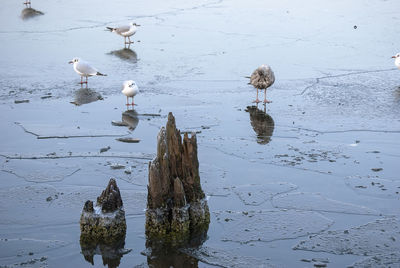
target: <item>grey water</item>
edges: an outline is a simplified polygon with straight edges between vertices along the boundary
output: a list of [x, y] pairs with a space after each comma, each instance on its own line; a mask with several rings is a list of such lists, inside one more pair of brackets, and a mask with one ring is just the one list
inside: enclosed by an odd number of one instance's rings
[[[391, 56], [400, 51], [397, 41], [400, 4], [396, 0], [346, 1], [242, 1], [238, 0], [166, 1], [68, 1], [32, 0], [30, 10], [20, 1], [2, 0], [0, 11], [0, 267], [149, 267], [296, 267], [399, 266], [400, 184], [399, 172], [400, 144], [400, 71], [395, 68]], [[206, 241], [197, 248], [184, 248], [167, 256], [151, 256], [147, 250], [144, 226], [147, 190], [148, 163], [155, 155], [158, 130], [166, 124], [168, 112], [173, 112], [179, 130], [197, 132], [201, 182], [211, 211], [211, 221]], [[85, 258], [79, 243], [79, 219], [85, 200], [95, 200], [112, 176], [117, 179], [127, 216], [127, 233], [123, 252], [96, 249], [92, 263]], [[271, 65], [277, 81], [267, 92], [270, 105], [253, 104], [257, 91], [249, 85], [247, 77], [261, 64]], [[79, 86], [80, 78], [68, 63], [74, 57], [83, 58], [108, 76], [90, 77], [87, 88]], [[134, 43], [125, 48], [123, 38], [104, 29], [133, 21], [141, 25], [132, 39]], [[125, 96], [121, 92], [123, 80], [136, 80], [140, 89], [134, 111], [127, 112]], [[139, 143], [123, 143], [117, 138], [139, 139]], [[126, 126], [112, 125], [117, 122], [125, 122]]]

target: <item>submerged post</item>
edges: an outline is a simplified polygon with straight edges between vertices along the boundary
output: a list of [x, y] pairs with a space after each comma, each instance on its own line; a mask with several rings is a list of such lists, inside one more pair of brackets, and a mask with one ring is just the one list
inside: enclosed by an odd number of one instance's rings
[[126, 230], [126, 226], [125, 213], [119, 189], [114, 178], [110, 180], [107, 187], [97, 199], [96, 205], [94, 206], [92, 201], [88, 200], [85, 204], [81, 214], [80, 223], [81, 236], [80, 238], [81, 246], [85, 247], [90, 246], [94, 246], [98, 244], [112, 245], [116, 244], [120, 245], [125, 240]]
[[193, 235], [203, 235], [207, 233], [210, 220], [210, 214], [205, 195], [201, 188], [199, 172], [199, 165], [197, 155], [197, 140], [194, 132], [190, 138], [186, 132], [183, 138], [183, 141], [179, 130], [176, 130], [175, 119], [171, 112], [169, 113], [166, 127], [161, 128], [157, 138], [157, 155], [149, 164], [148, 201], [147, 199], [146, 222], [146, 235], [149, 240], [157, 241], [177, 246], [189, 241]]

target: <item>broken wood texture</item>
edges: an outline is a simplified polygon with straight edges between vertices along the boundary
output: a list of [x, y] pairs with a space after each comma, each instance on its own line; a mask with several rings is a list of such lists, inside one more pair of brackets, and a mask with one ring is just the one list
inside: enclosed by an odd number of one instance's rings
[[149, 164], [149, 174], [148, 195], [146, 217], [146, 233], [148, 240], [158, 241], [164, 243], [177, 246], [187, 242], [195, 236], [204, 236], [207, 232], [210, 220], [210, 214], [205, 195], [201, 188], [199, 172], [199, 165], [197, 155], [197, 145], [196, 134], [193, 132], [190, 138], [186, 132], [184, 136], [183, 143], [180, 131], [176, 129], [175, 119], [171, 112], [169, 113], [166, 127], [161, 129], [158, 135], [157, 146], [157, 155]]
[[96, 207], [91, 200], [86, 201], [81, 216], [80, 220], [81, 238], [80, 236], [81, 247], [92, 247], [98, 245], [110, 245], [119, 244], [125, 240], [126, 230], [126, 226], [125, 213], [119, 189], [114, 178], [110, 180], [107, 187], [97, 199]]

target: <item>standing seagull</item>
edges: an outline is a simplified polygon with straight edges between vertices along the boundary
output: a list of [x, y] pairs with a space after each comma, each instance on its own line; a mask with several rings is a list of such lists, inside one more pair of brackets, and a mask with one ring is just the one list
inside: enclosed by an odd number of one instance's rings
[[260, 101], [258, 98], [258, 90], [260, 89], [264, 89], [264, 103], [268, 103], [272, 102], [268, 100], [266, 98], [266, 89], [271, 86], [274, 82], [275, 81], [275, 77], [273, 72], [270, 66], [263, 64], [255, 70], [252, 74], [250, 78], [250, 84], [254, 86], [257, 90], [257, 96], [255, 101], [253, 102], [259, 103]]
[[[120, 26], [115, 28], [109, 27], [105, 27], [112, 32], [114, 32], [124, 37], [125, 44], [129, 44], [134, 43], [134, 42], [130, 40], [130, 36], [134, 35], [135, 34], [137, 30], [137, 26], [141, 26], [133, 22], [132, 22], [128, 25]], [[126, 42], [126, 37], [128, 37], [129, 42]]]
[[400, 69], [400, 53], [398, 53], [394, 56], [391, 57], [395, 59], [395, 64], [398, 69]]
[[[130, 80], [123, 82], [123, 88], [122, 92], [127, 98], [127, 106], [132, 105], [132, 108], [135, 104], [134, 103], [134, 97], [139, 91], [139, 90], [135, 82], [136, 81]], [[133, 98], [132, 99], [132, 104], [129, 104], [129, 97]]]
[[[99, 72], [87, 62], [82, 60], [79, 58], [74, 58], [73, 60], [69, 61], [69, 64], [73, 64], [73, 67], [76, 73], [78, 73], [81, 77], [81, 81], [80, 83], [81, 85], [85, 83], [87, 87], [88, 81], [88, 77], [91, 76], [106, 76], [106, 74], [103, 74]], [[83, 81], [83, 77], [86, 77], [86, 81]]]

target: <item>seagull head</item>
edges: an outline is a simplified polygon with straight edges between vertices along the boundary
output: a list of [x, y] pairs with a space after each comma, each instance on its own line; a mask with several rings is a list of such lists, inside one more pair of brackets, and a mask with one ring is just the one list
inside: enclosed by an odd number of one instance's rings
[[136, 22], [133, 22], [129, 23], [133, 26], [139, 26], [141, 25], [134, 23]]
[[134, 87], [136, 85], [135, 81], [131, 80], [128, 80], [124, 82], [124, 87]]
[[81, 60], [80, 59], [76, 57], [74, 58], [70, 61], [67, 63], [72, 64], [77, 63]]
[[397, 53], [397, 54], [391, 57], [392, 58], [399, 58], [400, 57], [400, 53]]
[[259, 69], [262, 73], [264, 75], [268, 75], [268, 73], [270, 73], [272, 71], [270, 66], [265, 64], [262, 64], [259, 68]]
[[270, 66], [266, 64], [262, 64], [260, 67], [263, 69], [271, 69], [271, 67]]

